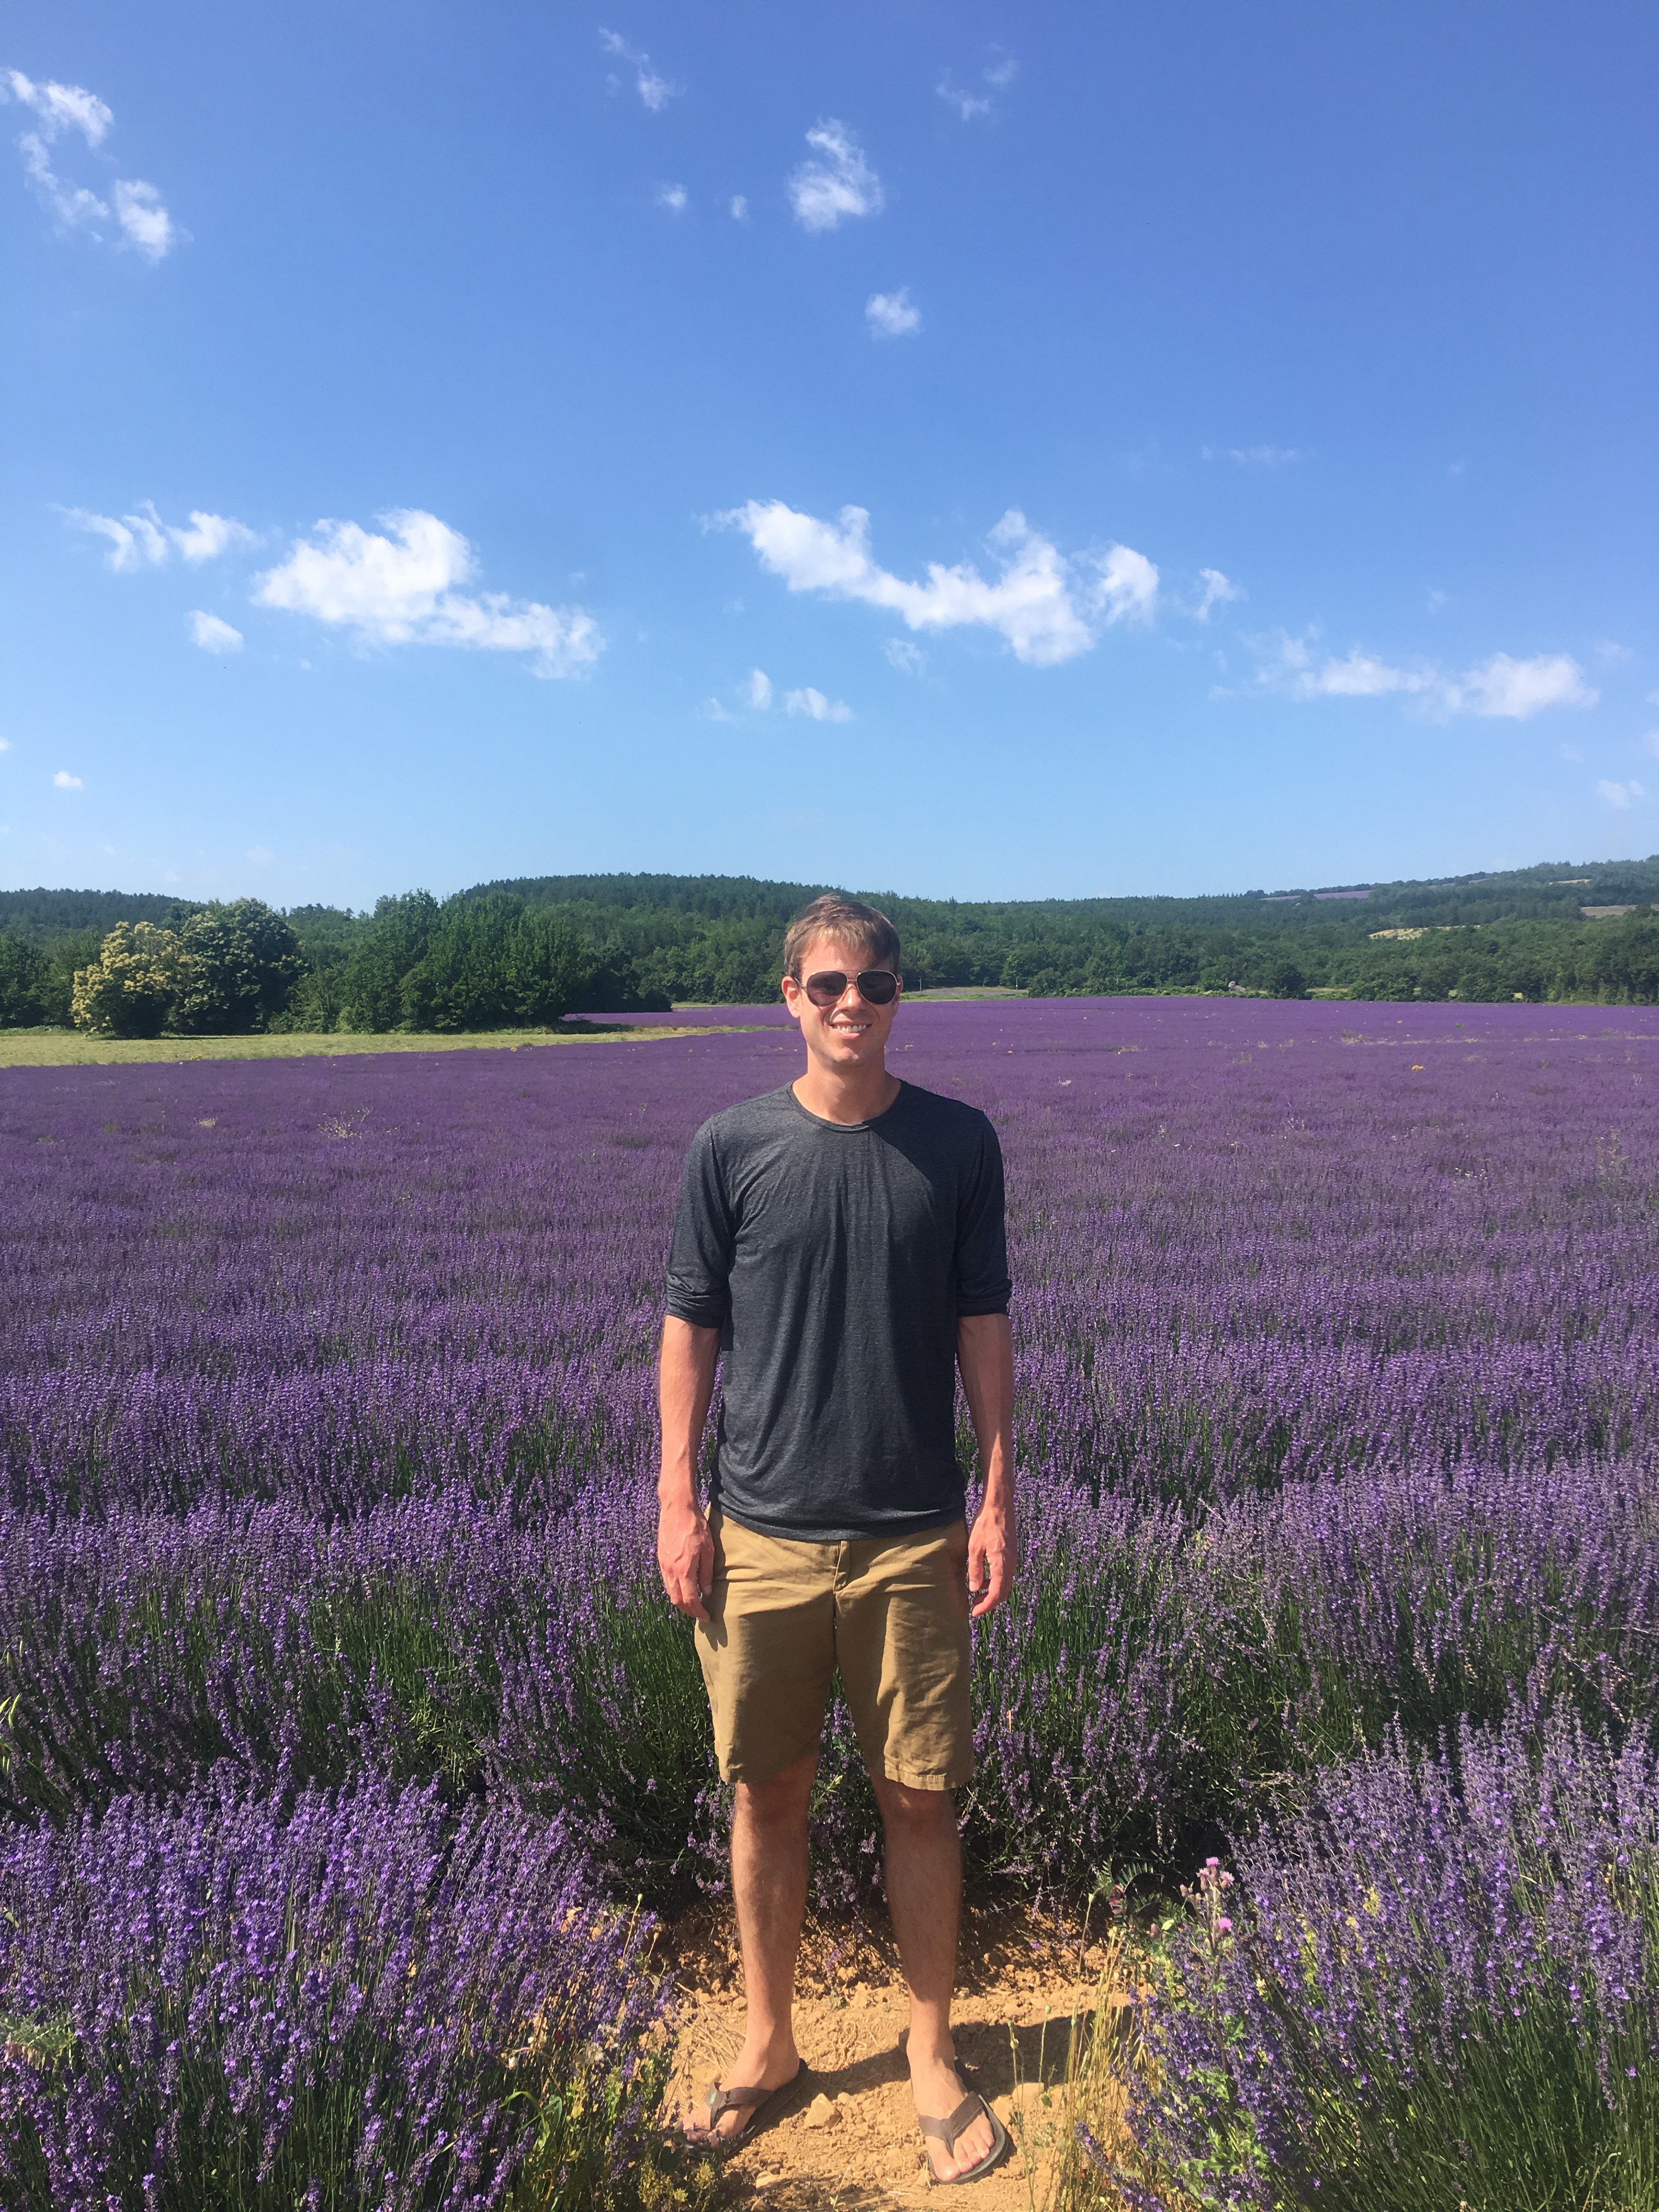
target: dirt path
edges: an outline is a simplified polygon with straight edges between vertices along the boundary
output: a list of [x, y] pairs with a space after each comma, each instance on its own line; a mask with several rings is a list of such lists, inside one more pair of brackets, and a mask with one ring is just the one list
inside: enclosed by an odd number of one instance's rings
[[[898, 2038], [908, 2017], [904, 1992], [892, 1956], [874, 1939], [835, 1942], [818, 1930], [802, 1972], [796, 2032], [810, 2075], [767, 2114], [763, 2131], [727, 2164], [738, 2195], [796, 2212], [834, 2206], [848, 2212], [941, 2203], [930, 2186]], [[1054, 2156], [1086, 2105], [1096, 2133], [1113, 2131], [1115, 2094], [1073, 2084], [1085, 2052], [1089, 2022], [1106, 1990], [1109, 2010], [1121, 2001], [1107, 1950], [1035, 1916], [1003, 1913], [993, 1923], [970, 1921], [964, 1940], [964, 1973], [955, 2010], [958, 2051], [1014, 2138], [1012, 2155], [961, 2201], [974, 2212], [1036, 2212], [1049, 2202], [1055, 2177]], [[741, 1991], [724, 1925], [709, 1926], [702, 1950], [690, 1929], [679, 1936], [684, 2014], [676, 2048], [676, 2095], [689, 2102], [726, 2070], [742, 2039]]]

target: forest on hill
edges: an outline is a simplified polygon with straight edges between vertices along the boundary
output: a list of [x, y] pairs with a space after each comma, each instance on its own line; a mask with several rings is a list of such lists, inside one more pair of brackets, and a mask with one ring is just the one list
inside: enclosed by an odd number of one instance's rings
[[[207, 905], [150, 894], [38, 890], [0, 891], [0, 1026], [69, 1022], [79, 988], [84, 1019], [157, 1019], [168, 1027], [459, 1030], [547, 1022], [572, 1012], [666, 1009], [675, 1002], [750, 1003], [775, 996], [785, 925], [823, 885], [726, 876], [555, 875], [482, 884], [441, 901], [423, 890], [380, 899], [370, 913], [310, 904], [277, 915], [254, 899]], [[1659, 1003], [1659, 855], [1636, 861], [1569, 863], [1441, 879], [1201, 896], [969, 902], [866, 892], [899, 926], [908, 988], [996, 986], [1036, 995], [1201, 993], [1382, 999]]]

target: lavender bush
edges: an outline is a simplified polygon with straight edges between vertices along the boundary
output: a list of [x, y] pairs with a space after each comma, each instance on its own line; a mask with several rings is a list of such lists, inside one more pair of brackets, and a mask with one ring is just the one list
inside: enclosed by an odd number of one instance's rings
[[[544, 1528], [459, 1492], [394, 1502], [328, 1528], [288, 1503], [60, 1522], [39, 1513], [15, 1516], [0, 1578], [0, 1809], [66, 1818], [127, 1790], [165, 1791], [232, 1762], [253, 1783], [341, 1782], [365, 1765], [392, 1779], [434, 1779], [451, 1802], [508, 1789], [538, 1810], [575, 1814], [619, 1892], [673, 1905], [708, 1871], [710, 1735], [689, 1630], [663, 1606], [653, 1580], [649, 1497], [597, 1489]], [[1236, 1499], [1194, 1526], [1176, 1507], [1030, 1482], [1021, 1507], [1028, 1565], [1010, 1606], [980, 1632], [974, 1674], [980, 1774], [963, 1806], [975, 1862], [1074, 1889], [1110, 1859], [1170, 1854], [1194, 1830], [1224, 1820], [1324, 1759], [1379, 1740], [1395, 1719], [1422, 1737], [1457, 1717], [1573, 1698], [1593, 1718], [1619, 1722], [1659, 1695], [1659, 1640], [1648, 1632], [1659, 1581], [1659, 1530], [1642, 1486], [1625, 1472], [1559, 1469], [1538, 1475], [1350, 1479]], [[825, 1899], [848, 1901], [866, 1887], [875, 1863], [875, 1811], [844, 1717], [837, 1717], [823, 1766], [820, 1863]]]
[[1659, 1757], [1645, 1727], [1617, 1750], [1569, 1717], [1553, 1716], [1539, 1733], [1514, 1720], [1491, 1732], [1466, 1724], [1431, 1757], [1395, 1742], [1322, 1776], [1304, 1817], [1240, 1849], [1237, 1881], [1213, 1857], [1200, 1873], [1163, 1990], [1142, 2006], [1143, 2064], [1130, 2125], [1143, 2158], [1138, 2174], [1114, 2174], [1131, 2202], [1144, 2208], [1334, 2206], [1344, 2212], [1412, 2212], [1463, 2203], [1473, 2212], [1648, 2212], [1659, 2200]]
[[[799, 1043], [774, 1016], [749, 1033], [468, 1054], [0, 1072], [0, 1851], [33, 1917], [4, 1923], [7, 2155], [54, 2207], [106, 2160], [116, 2202], [243, 2202], [172, 2181], [157, 2156], [213, 2160], [255, 2203], [442, 2203], [460, 2169], [431, 2130], [477, 2146], [477, 2192], [598, 2189], [632, 2156], [649, 2084], [626, 2069], [656, 1998], [609, 1983], [621, 1929], [581, 1886], [545, 1921], [471, 1904], [439, 1941], [432, 1884], [545, 1900], [575, 1869], [553, 1838], [577, 1832], [605, 1895], [675, 1904], [720, 1875], [720, 1810], [690, 1634], [659, 1597], [651, 1549], [652, 1369], [664, 1243], [684, 1143], [705, 1114], [793, 1074]], [[943, 1004], [900, 1011], [894, 1065], [993, 1114], [1008, 1154], [1026, 1565], [1012, 1604], [976, 1637], [978, 1776], [963, 1805], [975, 1864], [1073, 1891], [1128, 1857], [1177, 1864], [1200, 1838], [1269, 1813], [1330, 1881], [1306, 1896], [1310, 1943], [1346, 1952], [1329, 1777], [1441, 1775], [1448, 1837], [1468, 1831], [1466, 1778], [1497, 1742], [1512, 1784], [1515, 1914], [1531, 1911], [1565, 1865], [1521, 1775], [1555, 1773], [1569, 1743], [1624, 1776], [1659, 1687], [1659, 1134], [1651, 1010], [1073, 1001]], [[347, 1875], [425, 1929], [416, 1981], [444, 2017], [489, 2020], [494, 2060], [462, 2033], [440, 2101], [404, 2087], [436, 2063], [380, 1968], [379, 1906], [350, 1925], [369, 1966], [343, 1985], [348, 1936], [283, 1944], [261, 2014], [234, 1966], [240, 1906], [189, 1906], [176, 1884], [142, 1942], [118, 1905], [117, 1849], [155, 1869], [197, 1823], [222, 1896], [262, 1899], [250, 1927], [333, 1928]], [[1142, 2114], [1149, 2149], [1211, 2162], [1239, 2200], [1297, 2136], [1188, 2039], [1164, 2045], [1167, 2103]], [[878, 1878], [875, 1814], [843, 1715], [834, 1718], [814, 1811], [821, 1904], [860, 1903]], [[1595, 2159], [1644, 2205], [1628, 2142], [1539, 2099], [1544, 2136], [1585, 2203]], [[1310, 2084], [1341, 2079], [1342, 2024], [1285, 2002], [1279, 2033]], [[1411, 2022], [1433, 1996], [1438, 1949], [1399, 1952]], [[590, 2026], [543, 2050], [507, 2020], [555, 2017], [562, 1993]], [[307, 2022], [354, 1986], [366, 1995], [329, 2059]], [[1452, 2118], [1475, 2074], [1413, 2062]], [[1349, 2087], [1309, 2089], [1307, 2107], [1383, 2124]], [[1525, 2033], [1556, 2037], [1547, 1978], [1526, 1984]], [[277, 2119], [265, 2092], [292, 2047], [300, 2088]], [[1320, 2137], [1319, 2202], [1354, 2181]], [[359, 2156], [378, 2119], [394, 2182]], [[1299, 2203], [1287, 2148], [1271, 2183]], [[1445, 1732], [1449, 1765], [1411, 1766]], [[529, 2046], [505, 2090], [489, 2068]]]
[[450, 1825], [429, 1790], [398, 1791], [368, 1777], [343, 1793], [302, 1792], [285, 1815], [217, 1777], [172, 1807], [120, 1799], [99, 1820], [11, 1831], [0, 1859], [0, 2197], [8, 2205], [72, 2212], [201, 2204], [227, 2212], [501, 2206], [521, 2184], [540, 2205], [592, 2206], [653, 2090], [647, 2033], [663, 2009], [663, 1991], [640, 1964], [642, 1928], [592, 1900], [580, 1859], [560, 1826], [473, 1810]]

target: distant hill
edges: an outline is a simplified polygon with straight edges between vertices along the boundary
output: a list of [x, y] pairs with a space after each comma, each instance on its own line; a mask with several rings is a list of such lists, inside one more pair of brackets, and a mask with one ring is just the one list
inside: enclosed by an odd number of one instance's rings
[[[1659, 901], [1659, 855], [1636, 861], [1540, 863], [1528, 869], [1369, 884], [1188, 896], [1146, 896], [994, 902], [927, 900], [878, 890], [860, 892], [900, 922], [927, 927], [971, 927], [981, 915], [1108, 921], [1144, 927], [1302, 927], [1316, 918], [1321, 924], [1352, 915], [1355, 926], [1479, 923], [1494, 920], [1579, 919], [1580, 906]], [[712, 920], [768, 920], [785, 924], [809, 899], [836, 885], [772, 881], [745, 877], [608, 874], [500, 879], [474, 886], [465, 896], [514, 896], [530, 902], [584, 905], [596, 909], [696, 915]]]
[[[1213, 895], [1007, 901], [924, 900], [878, 889], [863, 893], [893, 915], [904, 941], [906, 979], [913, 988], [994, 984], [1034, 994], [1224, 992], [1296, 997], [1312, 992], [1367, 999], [1592, 1000], [1659, 1003], [1659, 855], [1635, 861], [1546, 862], [1528, 868], [1444, 878]], [[600, 963], [645, 999], [742, 1002], [775, 994], [781, 934], [789, 918], [827, 885], [728, 876], [592, 874], [522, 878], [478, 884], [446, 902], [447, 910], [481, 902], [518, 909], [560, 908], [597, 950]], [[46, 950], [61, 967], [89, 957], [98, 938], [118, 921], [165, 921], [185, 909], [164, 894], [37, 890], [0, 892], [0, 949], [21, 938]], [[339, 978], [376, 928], [374, 916], [311, 905], [289, 913], [317, 975]], [[331, 984], [318, 1005], [346, 1005]]]

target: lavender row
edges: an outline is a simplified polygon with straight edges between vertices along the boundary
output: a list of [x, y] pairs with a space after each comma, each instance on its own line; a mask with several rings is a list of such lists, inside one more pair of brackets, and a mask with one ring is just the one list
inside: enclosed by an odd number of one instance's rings
[[1140, 2008], [1140, 2068], [1129, 2122], [1139, 2155], [1127, 2163], [1085, 2133], [1085, 2148], [1139, 2212], [1218, 2212], [1316, 2203], [1343, 2212], [1422, 2212], [1458, 2203], [1475, 2212], [1553, 2212], [1559, 2206], [1647, 2207], [1659, 2200], [1659, 1747], [1642, 1727], [1619, 1748], [1563, 1714], [1536, 1729], [1515, 1722], [1490, 1732], [1465, 1724], [1428, 1756], [1399, 1741], [1323, 1775], [1303, 1817], [1240, 1848], [1237, 1877], [1213, 1856], [1199, 1875], [1164, 1983]]
[[[66, 1820], [130, 1790], [162, 1795], [229, 1763], [253, 1782], [339, 1784], [364, 1765], [397, 1780], [436, 1779], [454, 1802], [484, 1790], [579, 1822], [620, 1890], [679, 1899], [718, 1862], [708, 1717], [689, 1633], [656, 1588], [647, 1502], [621, 1485], [541, 1525], [459, 1492], [384, 1505], [328, 1527], [291, 1504], [78, 1521], [17, 1516], [0, 1572], [0, 1809]], [[1173, 1506], [1030, 1482], [1023, 1501], [1025, 1567], [1012, 1604], [979, 1632], [974, 1674], [980, 1774], [964, 1804], [969, 1845], [980, 1863], [1075, 1887], [1125, 1853], [1170, 1852], [1198, 1826], [1234, 1818], [1288, 1779], [1400, 1723], [1421, 1737], [1457, 1718], [1573, 1699], [1589, 1717], [1620, 1725], [1659, 1693], [1659, 1527], [1644, 1475], [1603, 1468], [1295, 1483], [1189, 1516]], [[875, 1820], [850, 1731], [837, 1717], [820, 1790], [820, 1878], [825, 1897], [850, 1902], [868, 1884]]]
[[[428, 1368], [383, 1358], [272, 1376], [63, 1372], [0, 1377], [0, 1462], [11, 1510], [82, 1512], [286, 1498], [324, 1516], [356, 1514], [386, 1497], [467, 1487], [484, 1503], [509, 1498], [524, 1511], [554, 1513], [589, 1486], [627, 1480], [648, 1489], [656, 1437], [651, 1375], [642, 1360], [613, 1365], [593, 1359], [467, 1358]], [[1023, 1465], [1067, 1485], [1191, 1500], [1360, 1468], [1522, 1468], [1642, 1454], [1659, 1430], [1659, 1343], [1552, 1343], [1377, 1355], [1285, 1340], [1225, 1343], [1136, 1339], [1091, 1354], [1028, 1348], [1021, 1362], [1018, 1425]]]
[[[1525, 1464], [1639, 1449], [1653, 1434], [1659, 1359], [1659, 1132], [1644, 1014], [1577, 1010], [1550, 1029], [1535, 1009], [1435, 1010], [1361, 1029], [1348, 1007], [1012, 1001], [917, 1007], [901, 1014], [895, 1060], [903, 1073], [975, 1099], [996, 1115], [1009, 1159], [1023, 1438], [1032, 1463], [1059, 1480], [1191, 1498], [1353, 1465]], [[640, 1471], [649, 1459], [648, 1375], [665, 1231], [684, 1141], [706, 1112], [793, 1072], [793, 1034], [744, 1035], [374, 1060], [8, 1072], [0, 1081], [0, 1255], [11, 1294], [0, 1317], [0, 1462], [13, 1506], [99, 1507], [291, 1496], [325, 1512], [359, 1510], [382, 1494], [456, 1484], [553, 1505], [570, 1482]]]
[[592, 1903], [581, 1861], [559, 1826], [528, 1821], [519, 1809], [447, 1818], [431, 1791], [398, 1791], [369, 1774], [340, 1793], [306, 1792], [282, 1809], [222, 1773], [168, 1808], [131, 1796], [61, 1831], [46, 1824], [0, 1834], [0, 2198], [70, 2212], [191, 2203], [235, 2212], [325, 2212], [325, 2207], [431, 2212], [501, 2206], [521, 2180], [535, 2203], [576, 2210], [598, 2204], [656, 2094], [650, 2031], [664, 2012], [665, 1990], [641, 1966], [646, 1927]]

